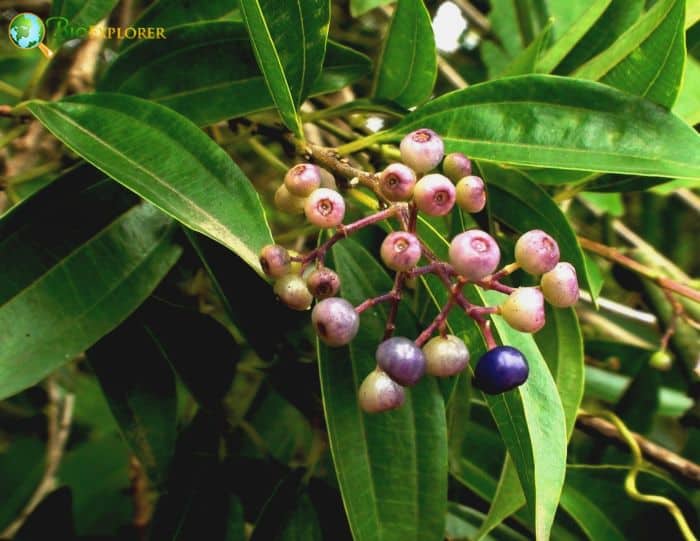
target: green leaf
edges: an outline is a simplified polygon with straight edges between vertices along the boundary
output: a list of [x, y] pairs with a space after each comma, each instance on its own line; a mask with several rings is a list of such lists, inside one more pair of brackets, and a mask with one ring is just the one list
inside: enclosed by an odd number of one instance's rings
[[437, 56], [434, 37], [430, 15], [423, 0], [399, 0], [392, 18], [377, 65], [373, 93], [374, 97], [389, 99], [407, 108], [424, 102], [431, 96], [437, 75]]
[[584, 494], [569, 486], [565, 486], [561, 498], [561, 506], [576, 522], [587, 536], [590, 540], [604, 539], [607, 541], [626, 541], [625, 534], [618, 529], [616, 518], [606, 516], [607, 509], [601, 507], [596, 498], [589, 498]]
[[625, 206], [621, 194], [617, 193], [603, 193], [583, 192], [577, 195], [583, 200], [589, 204], [588, 205], [602, 212], [615, 217], [622, 217], [625, 212]]
[[[478, 530], [478, 525], [482, 523], [485, 517], [482, 513], [454, 502], [449, 502], [446, 529], [446, 537], [450, 539], [467, 539], [476, 541], [476, 534]], [[507, 526], [499, 525], [489, 536], [485, 537], [485, 541], [525, 541], [527, 538]]]
[[85, 183], [84, 168], [76, 174], [60, 179], [13, 209], [0, 220], [0, 259], [5, 262], [0, 297], [0, 398], [4, 398], [35, 384], [59, 366], [71, 360], [124, 320], [152, 291], [180, 256], [180, 248], [173, 242], [174, 224], [170, 219], [152, 206], [144, 203], [133, 206], [134, 198], [107, 179], [93, 186], [92, 179]]
[[166, 108], [131, 96], [98, 93], [79, 95], [56, 102], [31, 101], [27, 107], [53, 134], [78, 154], [116, 180], [140, 195], [190, 228], [208, 235], [234, 251], [252, 267], [261, 273], [258, 258], [258, 251], [271, 241], [271, 235], [257, 194], [246, 177], [225, 152], [185, 118]]
[[[447, 448], [444, 403], [435, 381], [426, 377], [415, 387], [406, 391], [406, 402], [401, 409], [376, 415], [365, 414], [359, 408], [356, 394], [361, 381], [375, 368], [374, 353], [382, 335], [387, 313], [386, 307], [380, 306], [362, 314], [360, 330], [356, 338], [348, 347], [331, 349], [319, 344], [319, 366], [323, 399], [331, 449], [339, 484], [355, 541], [380, 540], [408, 540], [425, 541], [442, 539], [447, 495]], [[333, 247], [332, 260], [342, 280], [344, 297], [354, 304], [391, 288], [391, 281], [379, 264], [351, 238]], [[397, 335], [414, 336], [418, 332], [412, 317], [401, 308], [397, 322]]]
[[498, 78], [534, 73], [538, 61], [549, 40], [551, 31], [552, 25], [548, 24], [528, 46], [512, 60], [512, 62], [506, 66], [504, 70], [498, 74]]
[[685, 75], [683, 81], [683, 86], [676, 102], [672, 110], [673, 113], [684, 120], [688, 124], [692, 126], [700, 123], [700, 62], [690, 55], [686, 58]]
[[661, 0], [610, 47], [589, 61], [573, 73], [575, 77], [600, 81], [615, 87], [647, 98], [669, 109], [673, 105], [680, 90], [684, 68], [685, 56], [685, 41], [684, 16], [685, 0]]
[[[210, 125], [220, 121], [274, 107], [274, 103], [255, 60], [249, 37], [243, 24], [228, 21], [187, 24], [169, 31], [167, 40], [146, 40], [127, 49], [109, 66], [98, 85], [99, 91], [112, 91], [133, 95], [151, 100], [176, 110], [200, 126]], [[365, 55], [331, 41], [328, 45], [324, 68], [311, 90], [312, 95], [336, 91], [369, 73], [372, 63]], [[188, 77], [182, 78], [182, 65], [188, 66]], [[220, 58], [236, 58], [235, 62], [220, 63]]]
[[50, 41], [52, 47], [58, 46], [72, 37], [84, 37], [85, 34], [78, 36], [74, 36], [69, 32], [76, 27], [83, 27], [87, 32], [87, 28], [104, 18], [109, 14], [117, 3], [117, 0], [55, 0], [52, 4], [51, 14], [47, 21], [47, 31], [54, 31]]
[[[181, 25], [234, 17], [240, 15], [236, 0], [210, 0], [206, 2], [192, 2], [188, 0], [156, 0], [145, 10], [131, 26], [140, 27], [159, 27], [168, 29]], [[167, 40], [171, 39], [172, 32], [166, 32]]]
[[544, 75], [528, 75], [484, 83], [445, 95], [417, 109], [391, 130], [372, 136], [370, 140], [397, 141], [405, 134], [420, 127], [432, 128], [443, 137], [447, 151], [462, 151], [474, 159], [563, 169], [693, 178], [700, 178], [700, 136], [679, 119], [644, 100], [596, 83]]
[[510, 456], [507, 456], [503, 466], [503, 469], [494, 495], [488, 513], [474, 538], [474, 541], [479, 541], [483, 539], [487, 539], [488, 534], [501, 525], [502, 522], [525, 505], [526, 500], [520, 484], [517, 470]]
[[353, 17], [358, 17], [371, 10], [375, 8], [390, 4], [391, 4], [393, 0], [350, 0], [350, 12]]

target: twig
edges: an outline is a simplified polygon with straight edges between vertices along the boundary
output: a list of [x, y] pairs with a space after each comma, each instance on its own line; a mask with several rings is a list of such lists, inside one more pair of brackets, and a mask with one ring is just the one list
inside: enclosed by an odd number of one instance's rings
[[467, 82], [455, 68], [445, 59], [439, 55], [437, 57], [437, 66], [441, 73], [449, 83], [458, 89], [463, 89], [469, 86]]
[[487, 34], [491, 32], [491, 24], [487, 17], [483, 14], [467, 0], [453, 0], [463, 11], [468, 19], [481, 29]]
[[697, 213], [700, 213], [700, 198], [694, 193], [690, 190], [685, 188], [681, 188], [674, 192], [674, 196], [675, 196], [682, 201], [689, 207]]
[[387, 318], [383, 340], [386, 340], [392, 336], [396, 326], [395, 322], [398, 314], [399, 305], [402, 297], [402, 291], [405, 284], [406, 277], [406, 273], [402, 272], [398, 272], [395, 276], [394, 285], [392, 289], [394, 293], [394, 297], [391, 303], [389, 314]]
[[139, 539], [144, 540], [146, 539], [148, 525], [150, 521], [152, 509], [149, 499], [148, 488], [148, 479], [142, 465], [133, 454], [130, 458], [129, 468], [130, 472], [130, 485], [133, 509], [132, 525], [137, 533]]
[[[654, 326], [658, 324], [658, 319], [654, 314], [637, 310], [603, 297], [598, 296], [597, 299], [598, 306], [602, 309], [609, 312], [646, 325]], [[585, 291], [580, 291], [580, 300], [589, 304], [593, 303], [591, 295]]]

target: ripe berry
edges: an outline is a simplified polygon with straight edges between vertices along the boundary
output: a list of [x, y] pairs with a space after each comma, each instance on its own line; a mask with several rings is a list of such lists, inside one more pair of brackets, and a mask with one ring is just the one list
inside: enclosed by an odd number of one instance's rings
[[274, 199], [275, 206], [281, 211], [290, 214], [300, 214], [304, 212], [304, 207], [306, 199], [292, 195], [283, 183], [275, 192]]
[[325, 267], [321, 267], [311, 272], [306, 279], [307, 286], [314, 297], [318, 299], [324, 299], [336, 295], [340, 287], [340, 278], [335, 272]]
[[376, 353], [376, 359], [378, 366], [388, 374], [393, 380], [402, 385], [411, 386], [416, 384], [424, 374], [425, 370], [425, 358], [420, 348], [410, 339], [403, 337], [392, 337], [379, 344]]
[[479, 360], [475, 370], [473, 385], [488, 394], [499, 394], [510, 390], [521, 385], [527, 380], [529, 369], [526, 359], [520, 351], [510, 346], [498, 346], [485, 353]]
[[449, 213], [454, 205], [456, 197], [456, 188], [448, 178], [440, 174], [431, 174], [423, 177], [418, 181], [414, 189], [413, 199], [420, 211], [432, 216], [443, 216]]
[[540, 229], [529, 231], [520, 236], [515, 245], [515, 259], [522, 269], [531, 274], [538, 275], [542, 274], [551, 270], [559, 261], [560, 254], [557, 242], [549, 235]]
[[540, 330], [545, 324], [545, 317], [544, 298], [542, 292], [537, 287], [520, 287], [511, 293], [505, 302], [500, 308], [500, 313], [507, 323], [512, 327], [522, 332], [534, 333]]
[[442, 377], [452, 376], [462, 371], [468, 364], [470, 356], [467, 346], [461, 339], [453, 335], [446, 335], [445, 337], [437, 336], [428, 341], [423, 347], [423, 351], [426, 361], [426, 372], [431, 375]]
[[380, 253], [382, 259], [386, 266], [395, 271], [406, 271], [414, 267], [420, 259], [422, 253], [420, 244], [415, 235], [401, 231], [390, 233], [384, 240], [381, 246]]
[[400, 150], [402, 161], [418, 173], [425, 173], [435, 168], [442, 161], [444, 154], [444, 144], [440, 137], [433, 131], [429, 129], [420, 129], [406, 135], [402, 140], [400, 144]]
[[483, 180], [477, 176], [467, 176], [458, 181], [456, 188], [456, 201], [460, 208], [470, 213], [476, 213], [481, 211], [485, 207], [486, 201], [486, 194]]
[[477, 281], [494, 272], [498, 266], [500, 259], [500, 250], [495, 240], [486, 232], [474, 229], [462, 233], [454, 237], [450, 245], [449, 252], [450, 261], [456, 272], [471, 281]]
[[346, 300], [339, 297], [332, 297], [319, 301], [312, 311], [311, 319], [317, 334], [322, 341], [330, 346], [336, 347], [346, 345], [356, 336], [359, 328], [359, 316], [352, 305]]
[[313, 298], [304, 281], [300, 276], [293, 274], [287, 274], [275, 282], [273, 289], [275, 293], [280, 299], [285, 304], [290, 308], [295, 310], [302, 311], [307, 310], [310, 306]]
[[445, 156], [442, 166], [443, 173], [454, 182], [458, 182], [459, 180], [472, 174], [472, 165], [471, 161], [468, 157], [461, 153], [455, 152], [457, 153], [451, 153]]
[[544, 296], [549, 303], [556, 307], [568, 307], [574, 305], [577, 301], [579, 297], [579, 287], [575, 268], [569, 262], [560, 262], [551, 270], [543, 274], [540, 284]]
[[317, 165], [306, 163], [296, 165], [289, 169], [284, 178], [284, 183], [291, 194], [300, 197], [305, 197], [309, 195], [321, 185], [321, 173]]
[[266, 275], [275, 278], [279, 278], [290, 272], [291, 268], [290, 254], [285, 247], [278, 245], [267, 245], [261, 250], [260, 257], [260, 262], [263, 270]]
[[345, 203], [343, 198], [339, 193], [327, 188], [319, 188], [309, 195], [305, 204], [304, 211], [309, 222], [319, 227], [327, 228], [339, 226], [343, 220], [345, 212]]
[[405, 400], [405, 396], [404, 389], [394, 381], [384, 372], [378, 369], [374, 369], [363, 381], [358, 392], [359, 403], [361, 408], [368, 413], [375, 413], [382, 412], [398, 408], [402, 406]]
[[379, 188], [382, 194], [390, 201], [403, 201], [409, 199], [413, 193], [417, 178], [415, 173], [412, 169], [405, 165], [400, 163], [392, 163], [381, 174], [379, 178]]

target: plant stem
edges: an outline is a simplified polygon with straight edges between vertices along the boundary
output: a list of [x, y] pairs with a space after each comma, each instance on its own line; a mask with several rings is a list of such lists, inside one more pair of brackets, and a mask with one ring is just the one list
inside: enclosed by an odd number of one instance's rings
[[395, 276], [394, 286], [391, 291], [395, 294], [387, 319], [383, 341], [391, 337], [396, 327], [395, 322], [398, 312], [399, 305], [401, 300], [403, 287], [405, 283], [406, 275], [404, 272], [398, 272]]
[[289, 170], [289, 166], [279, 159], [269, 148], [264, 145], [255, 137], [251, 137], [249, 140], [249, 144], [252, 150], [260, 157], [275, 169], [285, 174]]
[[396, 298], [396, 292], [392, 289], [390, 292], [368, 299], [364, 301], [359, 305], [355, 309], [356, 313], [360, 314], [369, 309], [381, 303], [385, 302], [394, 301]]
[[337, 154], [342, 155], [346, 155], [354, 153], [364, 149], [376, 143], [378, 143], [381, 136], [381, 132], [378, 132], [340, 146], [336, 150]]
[[27, 131], [28, 127], [26, 124], [21, 124], [14, 127], [1, 136], [0, 137], [0, 149], [4, 147], [22, 135]]

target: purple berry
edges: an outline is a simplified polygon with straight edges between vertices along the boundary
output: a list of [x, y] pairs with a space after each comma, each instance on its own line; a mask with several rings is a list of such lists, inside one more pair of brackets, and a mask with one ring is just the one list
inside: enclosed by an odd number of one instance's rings
[[534, 333], [540, 330], [545, 324], [545, 318], [544, 297], [539, 288], [533, 287], [520, 287], [512, 292], [504, 303], [500, 308], [500, 313], [507, 323], [512, 327], [522, 332]]
[[376, 353], [376, 359], [378, 366], [388, 374], [393, 380], [402, 385], [409, 386], [415, 385], [425, 373], [426, 362], [422, 350], [411, 340], [404, 337], [392, 337], [379, 344]]
[[498, 266], [500, 259], [500, 250], [495, 240], [486, 232], [474, 229], [462, 233], [454, 237], [449, 247], [449, 259], [456, 272], [471, 281], [477, 281], [493, 273]]
[[442, 161], [444, 154], [444, 144], [440, 137], [433, 131], [429, 129], [420, 129], [406, 135], [402, 140], [400, 144], [400, 150], [402, 161], [418, 173], [426, 173], [436, 167]]
[[285, 247], [278, 245], [267, 245], [261, 250], [260, 257], [260, 262], [263, 270], [266, 275], [275, 278], [279, 278], [290, 272], [291, 268], [290, 254]]
[[276, 191], [274, 197], [274, 201], [275, 205], [279, 210], [288, 214], [302, 214], [304, 211], [304, 207], [306, 199], [292, 195], [283, 183]]
[[456, 197], [456, 188], [448, 178], [440, 174], [431, 174], [423, 177], [418, 181], [414, 189], [413, 199], [419, 210], [431, 216], [443, 216], [449, 213], [452, 209], [454, 205]]
[[304, 281], [301, 277], [295, 274], [287, 274], [276, 281], [273, 288], [275, 293], [285, 305], [292, 309], [300, 311], [307, 310], [310, 306], [313, 298]]
[[545, 273], [551, 270], [559, 261], [560, 254], [557, 242], [549, 235], [542, 230], [536, 229], [527, 232], [520, 236], [515, 245], [515, 259], [522, 269], [531, 274], [538, 275]]
[[346, 345], [353, 340], [357, 333], [359, 328], [359, 316], [352, 305], [346, 300], [339, 297], [332, 297], [319, 301], [312, 311], [311, 319], [317, 334], [322, 341], [330, 346], [336, 347]]
[[420, 244], [415, 235], [407, 232], [391, 232], [384, 240], [381, 246], [380, 253], [382, 259], [386, 266], [395, 271], [406, 271], [414, 267], [420, 259], [422, 252]]
[[520, 351], [510, 346], [498, 346], [485, 353], [479, 360], [475, 369], [474, 378], [474, 386], [488, 394], [499, 394], [510, 390], [521, 385], [527, 380], [529, 369], [526, 359]]
[[442, 166], [443, 173], [454, 182], [458, 182], [459, 180], [472, 174], [472, 164], [470, 159], [462, 153], [457, 152], [455, 153], [451, 153], [445, 156]]
[[467, 346], [461, 339], [453, 335], [446, 335], [445, 337], [437, 336], [428, 341], [423, 347], [423, 351], [426, 361], [426, 371], [428, 374], [440, 377], [446, 377], [455, 375], [462, 371], [468, 364], [470, 356]]
[[304, 209], [308, 221], [314, 225], [324, 228], [336, 227], [342, 223], [345, 212], [345, 202], [342, 196], [337, 192], [327, 188], [319, 188], [309, 195], [306, 201]]
[[379, 181], [379, 188], [382, 194], [390, 201], [403, 201], [409, 199], [412, 195], [417, 179], [416, 174], [412, 169], [405, 165], [400, 163], [392, 163], [380, 174]]
[[578, 301], [579, 295], [579, 286], [575, 269], [569, 262], [560, 262], [551, 270], [542, 275], [540, 284], [544, 296], [549, 303], [556, 307], [568, 307], [573, 305]]
[[456, 186], [456, 202], [464, 211], [471, 213], [476, 213], [482, 211], [486, 204], [486, 194], [483, 180], [477, 176], [466, 176], [459, 181]]
[[296, 165], [289, 169], [284, 178], [284, 183], [288, 190], [291, 194], [300, 197], [305, 197], [309, 195], [321, 185], [321, 173], [317, 165], [306, 163]]
[[335, 272], [325, 267], [321, 267], [311, 272], [306, 279], [307, 286], [314, 297], [318, 299], [324, 299], [336, 295], [340, 287], [340, 278]]
[[403, 388], [394, 381], [384, 372], [378, 369], [374, 369], [363, 381], [359, 389], [358, 394], [360, 407], [367, 413], [375, 413], [387, 411], [401, 407], [405, 400], [405, 393]]

